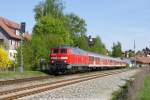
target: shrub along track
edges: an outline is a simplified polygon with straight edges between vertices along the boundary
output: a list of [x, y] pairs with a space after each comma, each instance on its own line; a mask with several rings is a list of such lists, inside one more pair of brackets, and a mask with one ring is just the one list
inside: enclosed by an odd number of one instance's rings
[[0, 92], [0, 99], [6, 100], [10, 100], [19, 98], [34, 94], [50, 90], [61, 87], [69, 85], [76, 83], [82, 82], [84, 81], [91, 80], [97, 78], [111, 75], [121, 73], [129, 70], [121, 70], [117, 71], [119, 70], [116, 71], [108, 72], [96, 74], [95, 75], [81, 76], [76, 78], [63, 80], [58, 81], [49, 83], [42, 84], [31, 86], [21, 88], [10, 90]]

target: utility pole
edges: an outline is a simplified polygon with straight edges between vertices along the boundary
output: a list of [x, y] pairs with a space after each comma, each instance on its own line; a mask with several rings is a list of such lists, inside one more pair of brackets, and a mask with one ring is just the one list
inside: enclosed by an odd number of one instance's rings
[[21, 32], [21, 37], [20, 50], [21, 61], [20, 66], [20, 72], [23, 73], [23, 68], [24, 70], [23, 65], [23, 46], [22, 48], [23, 42], [23, 38], [22, 40], [23, 37]]
[[136, 66], [136, 53], [135, 48], [136, 50], [135, 39], [134, 41], [134, 56], [135, 68]]
[[20, 65], [20, 71], [22, 74], [24, 70], [23, 57], [23, 35], [25, 32], [25, 22], [21, 22], [21, 28], [20, 32], [21, 34], [21, 38], [20, 51], [21, 55], [20, 53], [21, 60]]

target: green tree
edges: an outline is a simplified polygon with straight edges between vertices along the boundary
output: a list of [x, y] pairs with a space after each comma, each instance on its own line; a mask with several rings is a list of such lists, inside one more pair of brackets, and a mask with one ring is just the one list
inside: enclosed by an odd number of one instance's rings
[[106, 54], [106, 48], [102, 41], [101, 40], [101, 39], [98, 35], [95, 39], [95, 44], [93, 46], [89, 46], [88, 43], [88, 37], [86, 35], [82, 35], [84, 36], [81, 36], [79, 42], [78, 40], [79, 44], [79, 48], [89, 51], [98, 53], [102, 54]]
[[69, 14], [65, 16], [66, 18], [66, 22], [67, 22], [70, 33], [70, 36], [73, 41], [73, 46], [79, 46], [79, 42], [78, 42], [83, 35], [83, 38], [86, 34], [86, 30], [87, 32], [86, 25], [87, 27], [85, 20], [76, 15], [72, 13], [70, 14]]
[[128, 53], [129, 57], [134, 57], [135, 55], [135, 54], [134, 50], [129, 50]]
[[[69, 45], [81, 48], [82, 49], [99, 53], [105, 54], [105, 46], [102, 42], [100, 38], [101, 37], [96, 37], [96, 42], [94, 46], [93, 47], [89, 47], [88, 43], [88, 39], [86, 33], [86, 24], [85, 20], [74, 14], [73, 13], [65, 15], [63, 11], [64, 7], [64, 4], [62, 0], [46, 0], [42, 2], [35, 6], [34, 12], [35, 10], [35, 15], [36, 23], [33, 29], [32, 39], [31, 41], [27, 41], [23, 46], [24, 62], [26, 69], [37, 69], [38, 66], [39, 68], [39, 62], [41, 58], [45, 58], [47, 63], [48, 61], [49, 63], [49, 58], [50, 48], [59, 46], [64, 45]], [[17, 58], [18, 58], [18, 62], [20, 62], [19, 59], [20, 59], [19, 52]], [[20, 49], [19, 47], [18, 51]]]
[[94, 45], [90, 47], [90, 51], [97, 52], [97, 53], [106, 54], [106, 48], [102, 41], [101, 40], [101, 39], [98, 35], [95, 39], [95, 44]]
[[122, 57], [122, 47], [120, 42], [117, 42], [117, 44], [113, 43], [112, 52], [112, 56], [115, 57]]
[[[50, 48], [65, 44], [65, 42], [63, 38], [59, 35], [55, 34], [47, 34], [45, 35], [39, 35], [41, 36], [35, 35], [33, 36], [31, 41], [25, 42], [23, 46], [23, 50], [24, 64], [26, 70], [37, 70], [35, 69], [39, 68], [40, 59], [43, 58], [45, 59], [48, 64], [49, 60]], [[17, 65], [20, 65], [20, 47], [18, 50], [18, 54], [17, 56], [19, 64]]]
[[86, 35], [81, 35], [79, 38], [78, 43], [78, 47], [82, 49], [87, 50], [89, 51], [89, 47], [87, 39], [88, 41], [88, 39]]
[[[42, 58], [46, 59], [47, 62], [49, 62], [49, 57], [50, 49], [51, 47], [55, 47], [61, 45], [67, 45], [71, 43], [70, 34], [70, 33], [66, 19], [63, 14], [63, 10], [64, 6], [62, 1], [60, 0], [46, 0], [42, 2], [35, 6], [34, 12], [35, 10], [35, 15], [36, 23], [33, 29], [32, 39], [31, 41], [27, 41], [23, 46], [24, 62], [26, 69], [35, 69], [40, 66], [39, 65], [40, 59]], [[20, 58], [20, 54], [18, 54], [17, 59], [18, 57], [18, 63]], [[19, 51], [20, 47], [18, 50]]]
[[38, 21], [44, 16], [52, 16], [56, 18], [59, 18], [63, 16], [63, 14], [64, 4], [62, 0], [44, 0], [46, 1], [42, 1], [37, 5], [36, 5], [34, 9], [35, 14], [35, 18], [37, 22]]
[[38, 36], [46, 35], [50, 34], [54, 34], [59, 35], [63, 38], [66, 44], [70, 44], [71, 40], [70, 41], [70, 36], [69, 31], [66, 24], [65, 23], [65, 22], [60, 19], [57, 19], [50, 16], [45, 16], [43, 17], [42, 17], [40, 21], [39, 20], [35, 26], [34, 25], [33, 33], [33, 37], [37, 35]]

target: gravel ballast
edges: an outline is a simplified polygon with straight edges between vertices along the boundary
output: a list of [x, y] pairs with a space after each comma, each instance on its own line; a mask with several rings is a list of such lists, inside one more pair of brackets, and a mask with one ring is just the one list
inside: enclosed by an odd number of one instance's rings
[[[82, 76], [80, 75], [85, 76], [95, 74], [103, 73], [106, 71], [101, 71], [103, 72], [92, 72], [87, 74], [87, 73], [76, 74], [68, 75], [56, 76], [58, 77], [54, 76], [50, 76], [48, 79], [44, 79], [35, 81], [24, 82], [16, 84], [2, 85], [0, 85], [0, 92], [1, 92], [14, 89], [26, 87], [40, 84], [49, 83], [50, 83], [62, 80], [70, 79], [80, 77]], [[8, 79], [3, 79], [6, 80]], [[12, 80], [14, 79], [9, 79]]]
[[107, 76], [91, 80], [78, 83], [67, 86], [66, 86], [49, 91], [44, 92], [22, 98], [19, 99], [21, 100], [92, 100], [110, 100], [112, 97], [112, 93], [115, 91], [119, 90], [120, 86], [122, 86], [126, 84], [125, 80], [128, 79], [134, 75], [140, 70], [137, 69], [135, 70], [130, 70], [130, 71], [117, 74], [109, 76]]

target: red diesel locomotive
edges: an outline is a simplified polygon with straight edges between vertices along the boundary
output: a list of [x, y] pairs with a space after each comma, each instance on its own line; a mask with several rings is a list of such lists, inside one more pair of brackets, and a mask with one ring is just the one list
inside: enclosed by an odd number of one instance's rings
[[124, 61], [120, 59], [114, 58], [107, 56], [101, 55], [96, 53], [85, 51], [81, 49], [73, 47], [65, 46], [61, 46], [63, 47], [52, 48], [51, 50], [50, 59], [50, 63], [51, 67], [50, 68], [53, 74], [54, 73], [60, 73], [58, 72], [65, 73], [67, 71], [73, 71], [90, 70], [94, 70], [106, 68], [119, 68], [126, 67], [127, 63]]

